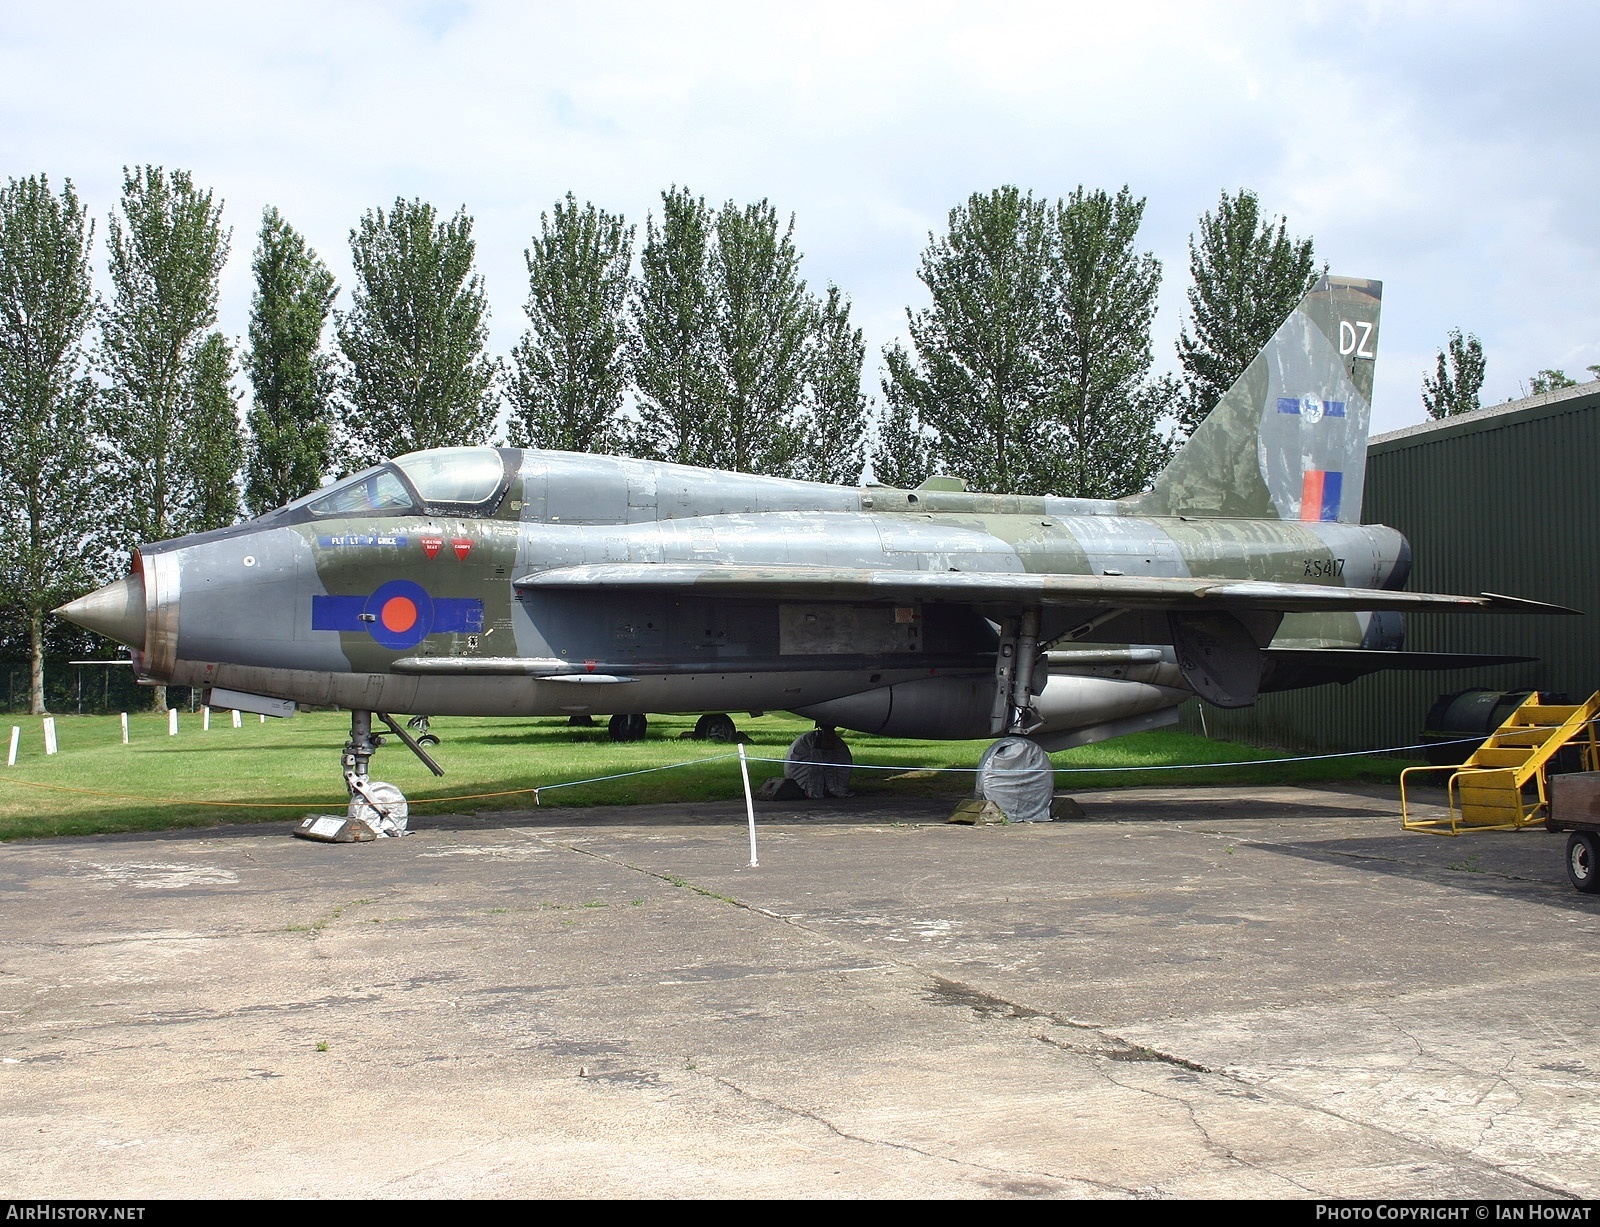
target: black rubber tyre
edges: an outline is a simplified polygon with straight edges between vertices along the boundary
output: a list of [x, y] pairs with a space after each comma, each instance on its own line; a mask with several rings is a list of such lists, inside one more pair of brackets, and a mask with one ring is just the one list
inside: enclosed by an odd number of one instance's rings
[[696, 739], [709, 740], [726, 743], [732, 743], [738, 736], [738, 730], [732, 718], [725, 713], [709, 713], [699, 717], [695, 726], [694, 735]]
[[647, 731], [647, 717], [642, 714], [619, 714], [611, 716], [608, 726], [608, 732], [611, 740], [618, 742], [631, 742], [645, 739]]
[[425, 733], [415, 739], [418, 745], [424, 747], [430, 747], [440, 745], [440, 737], [431, 733]]
[[1576, 890], [1588, 894], [1600, 893], [1600, 835], [1586, 831], [1574, 831], [1569, 834], [1566, 851], [1566, 863], [1569, 880]]

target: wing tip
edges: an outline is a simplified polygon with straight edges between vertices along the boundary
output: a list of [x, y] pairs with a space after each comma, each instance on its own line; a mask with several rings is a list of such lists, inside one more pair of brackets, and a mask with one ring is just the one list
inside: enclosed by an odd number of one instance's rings
[[1506, 612], [1517, 612], [1583, 616], [1584, 611], [1563, 605], [1483, 591], [1479, 596], [1493, 610], [1502, 610]]

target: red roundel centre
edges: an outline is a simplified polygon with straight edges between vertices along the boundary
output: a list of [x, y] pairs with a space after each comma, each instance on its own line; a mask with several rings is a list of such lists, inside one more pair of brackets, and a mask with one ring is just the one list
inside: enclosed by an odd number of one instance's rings
[[417, 623], [417, 606], [411, 599], [403, 596], [393, 596], [384, 602], [381, 612], [382, 625], [391, 633], [400, 634], [408, 631]]

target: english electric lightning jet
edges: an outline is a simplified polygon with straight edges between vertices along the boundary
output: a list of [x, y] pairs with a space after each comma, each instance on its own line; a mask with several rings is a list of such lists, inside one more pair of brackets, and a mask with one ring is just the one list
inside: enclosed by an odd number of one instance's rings
[[1442, 667], [1501, 659], [1400, 653], [1403, 610], [1558, 610], [1497, 595], [1457, 596], [1403, 592], [1411, 551], [1399, 531], [1359, 523], [1381, 283], [1323, 277], [1146, 492], [1120, 501], [975, 493], [938, 478], [914, 490], [843, 487], [597, 455], [481, 447], [418, 451], [365, 471], [245, 524], [139, 548], [130, 576], [62, 607], [62, 616], [129, 646], [141, 679], [213, 689], [213, 704], [284, 715], [296, 704], [343, 706], [354, 713], [344, 768], [353, 796], [366, 784], [374, 712], [416, 748], [388, 715], [609, 715], [624, 729], [651, 713], [788, 709], [829, 726], [918, 739], [1026, 735], [1050, 751], [1169, 724], [1192, 694], [1224, 708], [1253, 704], [1260, 692], [1348, 679], [1384, 667]]

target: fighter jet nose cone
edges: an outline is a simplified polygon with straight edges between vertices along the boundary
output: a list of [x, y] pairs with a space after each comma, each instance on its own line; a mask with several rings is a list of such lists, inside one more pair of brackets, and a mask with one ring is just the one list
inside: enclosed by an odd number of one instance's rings
[[120, 580], [56, 609], [56, 614], [80, 626], [140, 651], [145, 649], [145, 596], [142, 578], [136, 574]]

